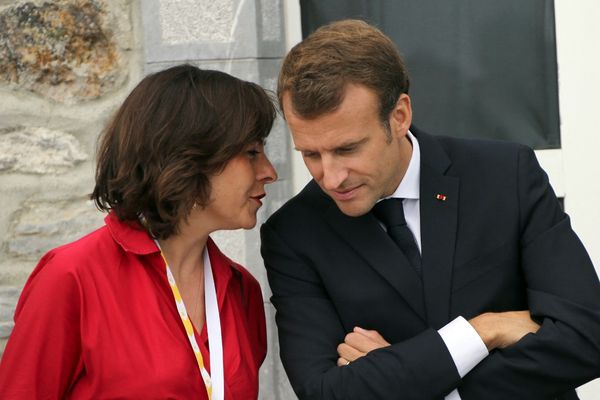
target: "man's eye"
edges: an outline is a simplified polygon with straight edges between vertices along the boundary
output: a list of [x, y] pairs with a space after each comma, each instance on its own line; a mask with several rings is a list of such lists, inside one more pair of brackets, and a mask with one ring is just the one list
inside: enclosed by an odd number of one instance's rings
[[353, 152], [356, 151], [357, 147], [356, 146], [353, 146], [349, 147], [344, 147], [336, 149], [336, 152], [339, 154], [348, 154]]
[[302, 152], [302, 156], [305, 158], [313, 159], [318, 157], [318, 153], [314, 152]]
[[250, 149], [246, 151], [247, 155], [252, 158], [256, 157], [259, 153], [260, 155], [260, 151], [256, 149]]

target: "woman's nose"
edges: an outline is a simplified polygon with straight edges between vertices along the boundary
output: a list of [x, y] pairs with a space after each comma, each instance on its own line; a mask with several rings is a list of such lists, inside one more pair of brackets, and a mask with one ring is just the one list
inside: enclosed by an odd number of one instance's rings
[[264, 156], [257, 172], [257, 180], [263, 181], [267, 184], [272, 183], [276, 181], [278, 177], [277, 173], [267, 156], [263, 153]]

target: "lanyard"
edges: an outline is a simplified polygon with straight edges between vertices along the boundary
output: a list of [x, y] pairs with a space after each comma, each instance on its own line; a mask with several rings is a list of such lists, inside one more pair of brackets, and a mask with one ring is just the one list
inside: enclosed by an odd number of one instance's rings
[[[193, 327], [168, 263], [161, 249], [161, 255], [165, 263], [168, 281], [172, 291], [180, 317], [184, 326], [187, 336], [195, 356], [208, 396], [209, 400], [224, 400], [224, 384], [222, 340], [220, 320], [215, 286], [210, 259], [208, 253], [206, 246], [203, 251], [204, 269], [205, 309], [209, 344], [210, 362], [212, 374], [209, 374], [205, 367], [202, 355], [194, 334]], [[160, 244], [155, 240], [156, 244], [160, 251]]]

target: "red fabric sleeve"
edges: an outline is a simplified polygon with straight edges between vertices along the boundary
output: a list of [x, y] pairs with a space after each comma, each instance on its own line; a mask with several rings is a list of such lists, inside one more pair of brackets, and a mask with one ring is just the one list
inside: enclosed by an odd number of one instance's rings
[[62, 262], [51, 252], [43, 257], [27, 282], [20, 297], [15, 314], [15, 326], [5, 349], [0, 366], [0, 397], [5, 400], [33, 398], [40, 399], [63, 398], [82, 369], [81, 355], [80, 324], [81, 298], [78, 281], [75, 272]]
[[256, 281], [253, 281], [251, 287], [249, 303], [250, 301], [249, 313], [250, 311], [249, 319], [249, 323], [255, 325], [251, 328], [251, 332], [256, 332], [256, 341], [257, 345], [253, 349], [256, 361], [259, 368], [266, 356], [267, 350], [267, 337], [266, 328], [265, 307], [260, 286]]

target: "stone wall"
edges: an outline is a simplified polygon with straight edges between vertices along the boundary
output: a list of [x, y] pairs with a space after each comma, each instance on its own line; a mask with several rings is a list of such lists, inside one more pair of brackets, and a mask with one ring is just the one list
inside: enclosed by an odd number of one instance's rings
[[0, 1], [0, 201], [0, 352], [11, 330], [15, 303], [27, 277], [43, 253], [55, 246], [71, 241], [101, 225], [103, 217], [86, 198], [93, 187], [93, 165], [96, 139], [106, 120], [140, 78], [143, 73], [138, 4], [125, 0], [60, 0], [56, 1]]
[[[0, 355], [13, 326], [12, 315], [22, 286], [39, 259], [47, 250], [73, 240], [102, 225], [103, 216], [87, 198], [93, 187], [94, 155], [97, 137], [110, 116], [144, 74], [187, 61], [202, 68], [219, 69], [274, 90], [278, 70], [284, 53], [283, 6], [280, 0], [55, 0], [0, 0], [0, 205]], [[294, 398], [279, 361], [273, 308], [268, 301], [270, 294], [260, 254], [258, 228], [250, 231], [219, 232], [214, 238], [227, 254], [247, 267], [262, 284], [269, 327], [269, 353], [261, 371], [261, 399], [281, 399]], [[292, 194], [288, 133], [279, 119], [267, 143], [267, 151], [279, 174], [280, 180], [269, 187], [267, 201], [259, 214], [259, 225]]]

